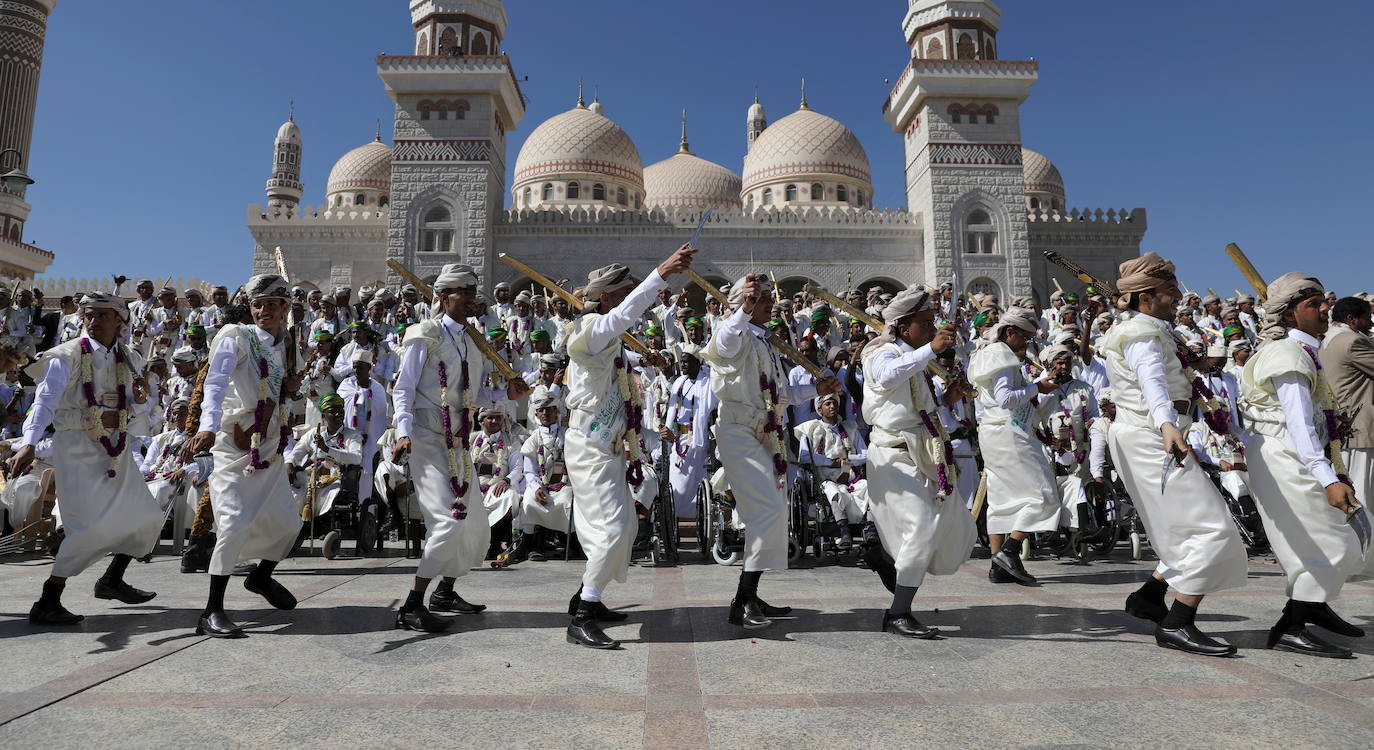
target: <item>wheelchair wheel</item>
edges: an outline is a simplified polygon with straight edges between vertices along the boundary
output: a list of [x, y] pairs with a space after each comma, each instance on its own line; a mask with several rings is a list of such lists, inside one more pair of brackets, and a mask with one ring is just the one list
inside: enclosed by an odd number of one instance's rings
[[740, 552], [731, 549], [728, 553], [722, 548], [718, 538], [711, 546], [710, 550], [712, 558], [717, 564], [724, 566], [730, 566], [740, 561]]
[[696, 493], [697, 546], [700, 554], [706, 555], [710, 549], [710, 537], [707, 517], [712, 501], [712, 495], [709, 480], [703, 479]]
[[1092, 552], [1100, 556], [1109, 555], [1115, 548], [1121, 537], [1121, 530], [1118, 521], [1113, 521], [1101, 528], [1095, 540], [1088, 545]]
[[1133, 531], [1129, 534], [1131, 547], [1132, 559], [1138, 561], [1142, 559], [1143, 555], [1143, 539], [1141, 534], [1137, 531]]
[[376, 516], [370, 511], [364, 511], [359, 516], [357, 536], [357, 547], [358, 555], [362, 556], [378, 549], [380, 536]]
[[803, 555], [804, 550], [800, 543], [793, 537], [789, 537], [788, 546], [788, 558], [789, 564], [797, 564]]
[[322, 541], [322, 553], [325, 559], [332, 560], [337, 557], [342, 541], [342, 536], [338, 530], [330, 530], [324, 537]]

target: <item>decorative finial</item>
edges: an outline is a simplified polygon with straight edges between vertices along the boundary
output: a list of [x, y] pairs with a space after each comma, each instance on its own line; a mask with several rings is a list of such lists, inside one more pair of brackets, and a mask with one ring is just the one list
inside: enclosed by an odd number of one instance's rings
[[801, 97], [800, 110], [810, 110], [806, 92], [806, 79], [802, 77], [801, 84]]
[[757, 85], [755, 85], [754, 90], [754, 104], [760, 104], [759, 93], [759, 89]]
[[599, 103], [599, 86], [594, 86], [594, 103]]
[[381, 142], [381, 122], [378, 118], [376, 127], [375, 140], [377, 142]]
[[682, 130], [679, 153], [682, 154], [691, 154], [687, 133], [687, 111], [685, 108], [682, 112]]
[[288, 121], [294, 123], [294, 101], [293, 99], [289, 101], [289, 114]]
[[586, 105], [584, 95], [584, 81], [579, 77], [578, 86], [578, 93], [577, 108], [586, 108]]

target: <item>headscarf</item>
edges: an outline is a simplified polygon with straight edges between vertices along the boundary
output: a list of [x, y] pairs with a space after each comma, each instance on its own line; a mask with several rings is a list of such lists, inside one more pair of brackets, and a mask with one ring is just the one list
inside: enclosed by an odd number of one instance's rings
[[124, 324], [128, 322], [130, 313], [127, 300], [123, 298], [101, 292], [89, 292], [81, 298], [80, 307], [84, 310], [113, 310]]
[[683, 324], [685, 328], [704, 328], [704, 323], [700, 318], [696, 317], [689, 317]]
[[1226, 339], [1235, 334], [1244, 334], [1244, 328], [1239, 325], [1231, 325], [1223, 328], [1222, 333], [1222, 338]]
[[506, 338], [508, 334], [504, 328], [498, 327], [492, 327], [487, 330], [487, 334], [488, 338], [494, 341]]
[[1249, 350], [1253, 351], [1253, 346], [1246, 338], [1231, 342], [1227, 347], [1227, 358], [1233, 358], [1238, 351], [1243, 350]]
[[351, 357], [351, 362], [355, 364], [361, 362], [371, 364], [373, 363], [373, 356], [371, 351], [363, 348], [356, 348]]
[[[739, 309], [743, 304], [745, 284], [749, 281], [751, 275], [745, 275], [732, 284], [728, 299], [731, 308]], [[757, 292], [760, 296], [760, 301], [772, 297], [773, 287], [771, 282], [765, 274], [752, 274], [758, 287]]]
[[1023, 308], [1013, 307], [1003, 312], [997, 324], [982, 333], [985, 340], [993, 342], [998, 341], [1003, 330], [1009, 327], [1015, 327], [1029, 334], [1033, 335], [1038, 332], [1038, 322], [1033, 311]]
[[204, 325], [192, 323], [187, 326], [184, 332], [186, 336], [195, 336], [206, 337], [206, 329]]
[[516, 303], [521, 303], [530, 304], [532, 301], [532, 295], [528, 290], [524, 290], [517, 295], [513, 301]]
[[1110, 403], [1114, 403], [1114, 391], [1109, 387], [1103, 387], [1097, 393], [1097, 399], [1099, 404]]
[[563, 355], [553, 352], [540, 355], [540, 363], [541, 367], [548, 367], [554, 369], [561, 369], [565, 364]]
[[336, 393], [328, 393], [320, 397], [318, 401], [318, 408], [322, 412], [335, 407], [344, 408], [344, 399]]
[[465, 288], [476, 287], [478, 283], [478, 278], [474, 269], [469, 264], [451, 263], [443, 266], [433, 286], [436, 293]]
[[1142, 256], [1122, 263], [1119, 268], [1120, 278], [1116, 286], [1122, 294], [1149, 291], [1176, 280], [1176, 266], [1152, 251]]
[[[818, 395], [813, 401], [813, 406], [816, 412], [819, 412], [821, 407], [825, 402], [830, 401], [836, 402], [837, 406], [843, 407], [843, 397], [841, 393], [837, 392], [833, 392], [825, 395]], [[843, 417], [843, 413], [841, 413], [841, 420]]]
[[1070, 304], [1078, 304], [1080, 301], [1080, 296], [1075, 292], [1070, 291], [1065, 293], [1062, 298], [1065, 303]]
[[317, 343], [324, 343], [331, 342], [335, 336], [329, 330], [321, 329], [314, 334], [314, 341]]
[[541, 384], [534, 390], [529, 399], [530, 406], [536, 410], [547, 408], [556, 408], [558, 405], [558, 399], [551, 394], [547, 387]]
[[934, 309], [929, 291], [921, 285], [912, 285], [905, 288], [884, 307], [881, 316], [885, 325], [883, 334], [874, 341], [880, 346], [896, 341], [898, 324], [903, 319], [924, 311]]
[[1264, 308], [1268, 324], [1264, 331], [1265, 338], [1280, 339], [1286, 335], [1286, 329], [1282, 321], [1283, 315], [1304, 299], [1314, 295], [1325, 295], [1325, 289], [1318, 279], [1295, 272], [1289, 272], [1279, 277], [1269, 284], [1267, 298]]
[[243, 289], [251, 301], [267, 299], [280, 299], [285, 300], [289, 299], [289, 286], [285, 278], [274, 273], [256, 275], [250, 278]]
[[660, 336], [664, 334], [664, 331], [662, 327], [657, 325], [649, 325], [644, 330], [644, 335], [649, 336]]
[[610, 294], [621, 289], [634, 287], [637, 283], [627, 266], [619, 263], [614, 263], [589, 272], [587, 284], [583, 287], [581, 296], [584, 301], [584, 312], [596, 309], [599, 304], [599, 299], [602, 294]]
[[977, 313], [972, 320], [973, 327], [975, 331], [984, 326], [991, 320], [991, 312], [984, 310]]
[[1046, 368], [1050, 367], [1055, 360], [1062, 356], [1073, 357], [1073, 352], [1069, 347], [1062, 344], [1055, 344], [1044, 349], [1040, 355], [1040, 361]]
[[174, 351], [170, 358], [173, 363], [195, 363], [199, 358], [195, 351], [188, 347], [181, 347]]
[[1201, 304], [1205, 306], [1213, 304], [1217, 304], [1221, 302], [1220, 298], [1214, 294], [1209, 294], [1201, 298]]
[[551, 336], [549, 332], [541, 328], [542, 329], [536, 329], [531, 332], [529, 336], [530, 341], [551, 341]]

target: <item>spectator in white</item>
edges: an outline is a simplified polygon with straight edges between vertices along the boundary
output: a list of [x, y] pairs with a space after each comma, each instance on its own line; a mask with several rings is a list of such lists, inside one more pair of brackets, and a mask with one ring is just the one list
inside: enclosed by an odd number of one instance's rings
[[353, 372], [340, 383], [337, 392], [344, 403], [344, 417], [348, 426], [359, 431], [362, 437], [362, 480], [360, 484], [360, 499], [370, 497], [379, 439], [390, 423], [390, 403], [385, 388], [372, 374], [371, 354], [360, 349], [353, 352]]
[[867, 481], [863, 476], [863, 468], [867, 460], [867, 445], [855, 421], [842, 419], [843, 394], [833, 393], [813, 399], [818, 418], [798, 425], [793, 429], [798, 441], [798, 462], [804, 465], [814, 465], [821, 476], [821, 487], [839, 530], [838, 548], [847, 549], [852, 545], [851, 525], [864, 523], [869, 506]]

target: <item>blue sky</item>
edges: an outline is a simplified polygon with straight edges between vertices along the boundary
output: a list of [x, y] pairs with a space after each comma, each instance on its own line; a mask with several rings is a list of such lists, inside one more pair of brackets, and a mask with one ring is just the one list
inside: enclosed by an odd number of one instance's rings
[[[1245, 284], [1222, 251], [1227, 242], [1238, 242], [1269, 279], [1289, 270], [1311, 272], [1342, 293], [1374, 289], [1368, 232], [1371, 100], [1374, 49], [1362, 36], [1374, 27], [1374, 3], [1346, 2], [1318, 28], [1278, 0], [1196, 0], [1154, 3], [1090, 0], [1003, 0], [999, 56], [1041, 61], [1041, 78], [1023, 109], [1024, 145], [1047, 155], [1060, 167], [1074, 208], [1148, 208], [1150, 228], [1144, 246], [1178, 259], [1186, 284], [1228, 292]], [[38, 182], [28, 193], [34, 209], [25, 238], [58, 253], [49, 276], [195, 276], [237, 284], [248, 271], [252, 242], [244, 224], [247, 204], [263, 202], [273, 137], [293, 98], [304, 139], [305, 204], [322, 204], [327, 171], [344, 151], [371, 141], [378, 118], [389, 142], [393, 110], [375, 73], [374, 56], [413, 50], [407, 0], [61, 0], [50, 24], [30, 171]], [[693, 152], [739, 171], [744, 152], [745, 112], [756, 85], [772, 121], [796, 110], [800, 78], [807, 77], [810, 106], [849, 125], [869, 151], [878, 206], [902, 206], [902, 144], [881, 119], [880, 106], [909, 55], [899, 32], [905, 0], [668, 3], [624, 0], [509, 0], [507, 48], [529, 101], [528, 116], [511, 140], [508, 165], [533, 127], [575, 104], [578, 76], [597, 88], [610, 116], [630, 133], [648, 164], [676, 150], [680, 109], [688, 108]]]

